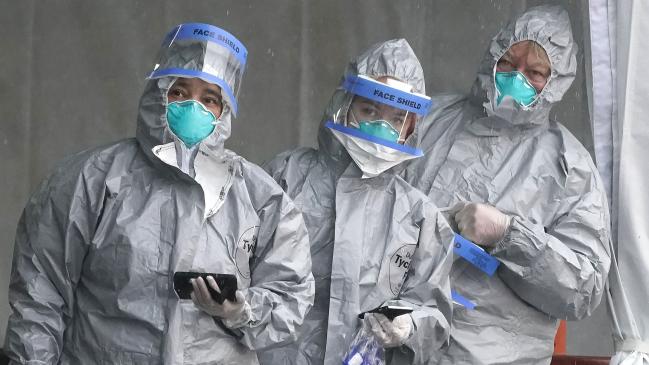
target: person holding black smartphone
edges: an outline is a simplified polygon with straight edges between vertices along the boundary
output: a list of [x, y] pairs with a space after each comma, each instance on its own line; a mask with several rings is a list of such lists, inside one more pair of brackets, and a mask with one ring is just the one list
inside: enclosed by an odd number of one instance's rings
[[[247, 57], [246, 47], [228, 32], [208, 24], [190, 23], [177, 26], [166, 36], [140, 102], [136, 137], [80, 153], [66, 160], [46, 179], [27, 204], [19, 224], [14, 251], [9, 298], [13, 311], [9, 319], [4, 350], [15, 364], [258, 364], [256, 350], [291, 342], [313, 300], [314, 289], [307, 233], [301, 214], [281, 188], [262, 169], [223, 147], [231, 132], [231, 117], [237, 113], [237, 96]], [[237, 291], [227, 299], [213, 298], [206, 284], [216, 293], [233, 288], [219, 288], [213, 277], [195, 280], [191, 299], [181, 300], [173, 289], [175, 272], [234, 274]]]
[[[322, 118], [318, 135], [318, 149], [302, 148], [282, 153], [265, 166], [302, 211], [309, 231], [316, 289], [315, 303], [299, 333], [297, 343], [260, 353], [261, 364], [317, 364], [340, 365], [361, 325], [385, 348], [386, 364], [415, 364], [432, 363], [448, 339], [452, 308], [449, 278], [452, 256], [453, 232], [436, 206], [424, 195], [398, 176], [406, 161], [422, 156], [411, 135], [417, 121], [430, 107], [430, 99], [426, 96], [423, 70], [417, 57], [405, 39], [395, 39], [374, 45], [350, 63]], [[385, 312], [376, 308], [388, 305], [410, 308], [414, 311], [391, 318], [381, 313], [367, 313], [359, 320], [359, 314], [370, 311]]]

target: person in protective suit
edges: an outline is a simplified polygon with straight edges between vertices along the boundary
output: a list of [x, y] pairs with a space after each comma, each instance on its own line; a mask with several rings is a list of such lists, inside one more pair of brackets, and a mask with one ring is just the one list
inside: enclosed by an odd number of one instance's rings
[[[426, 196], [405, 182], [398, 174], [404, 161], [422, 156], [409, 137], [417, 120], [430, 105], [430, 98], [426, 97], [423, 69], [406, 39], [398, 39], [376, 44], [349, 64], [339, 88], [335, 91], [322, 119], [318, 134], [318, 149], [300, 148], [280, 154], [265, 166], [302, 211], [309, 233], [316, 290], [314, 306], [300, 328], [296, 344], [260, 353], [261, 364], [341, 364], [356, 331], [365, 325], [385, 349], [385, 359], [388, 364], [429, 364], [448, 340], [452, 304], [448, 274], [451, 266], [453, 233], [443, 216]], [[358, 314], [385, 304], [401, 305], [415, 309], [412, 313], [398, 316], [392, 321], [380, 314], [368, 314], [362, 322]]]
[[[14, 252], [9, 297], [13, 311], [9, 319], [4, 349], [14, 363], [28, 364], [257, 364], [256, 350], [293, 341], [296, 329], [312, 304], [314, 291], [307, 232], [301, 214], [282, 189], [261, 169], [223, 147], [230, 133], [230, 118], [237, 112], [236, 96], [246, 60], [246, 48], [230, 34], [212, 25], [192, 23], [177, 26], [167, 35], [140, 102], [136, 137], [75, 155], [59, 165], [29, 200], [19, 224]], [[208, 292], [203, 279], [194, 282], [193, 300], [180, 300], [173, 289], [173, 275], [179, 271], [235, 274], [238, 285], [235, 301], [215, 302]], [[218, 292], [218, 286], [211, 277], [207, 282]]]
[[559, 319], [578, 320], [591, 314], [602, 298], [610, 262], [609, 239], [609, 215], [604, 189], [589, 153], [565, 127], [549, 118], [551, 107], [560, 101], [575, 77], [577, 47], [573, 39], [568, 14], [558, 6], [541, 6], [530, 9], [512, 21], [494, 37], [478, 72], [477, 80], [469, 96], [446, 95], [432, 98], [438, 107], [415, 129], [425, 156], [408, 164], [405, 179], [425, 193], [440, 207], [449, 207], [450, 221], [461, 235], [486, 249], [500, 264], [495, 275], [489, 276], [467, 261], [459, 259], [454, 262], [451, 277], [452, 288], [472, 305], [454, 307], [451, 339], [440, 364], [550, 364], [554, 340]]

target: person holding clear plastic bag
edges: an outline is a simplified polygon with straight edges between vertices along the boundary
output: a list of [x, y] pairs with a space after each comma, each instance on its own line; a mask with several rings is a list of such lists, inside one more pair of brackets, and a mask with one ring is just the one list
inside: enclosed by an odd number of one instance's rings
[[[324, 114], [318, 133], [318, 149], [301, 148], [281, 154], [264, 166], [301, 209], [309, 232], [316, 290], [314, 306], [299, 329], [296, 344], [260, 353], [261, 364], [341, 364], [344, 359], [349, 364], [367, 361], [374, 355], [376, 363], [399, 364], [422, 364], [432, 362], [448, 339], [451, 302], [448, 273], [451, 265], [453, 233], [444, 218], [430, 200], [399, 177], [404, 162], [422, 156], [411, 137], [415, 125], [430, 107], [430, 99], [424, 95], [425, 89], [423, 70], [411, 47], [404, 39], [397, 39], [374, 45], [350, 63]], [[366, 314], [361, 321], [359, 314], [387, 305], [394, 305], [413, 309], [412, 313], [399, 315], [392, 320], [383, 314]], [[364, 335], [363, 343], [372, 343], [373, 354], [363, 352], [355, 357], [359, 342], [354, 339], [359, 334]]]

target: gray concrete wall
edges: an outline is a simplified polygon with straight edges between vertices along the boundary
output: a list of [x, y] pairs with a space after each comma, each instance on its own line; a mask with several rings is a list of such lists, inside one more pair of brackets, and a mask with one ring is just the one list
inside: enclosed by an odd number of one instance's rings
[[[31, 192], [61, 158], [74, 152], [134, 135], [137, 103], [144, 84], [144, 77], [150, 70], [163, 35], [175, 24], [191, 21], [212, 23], [228, 30], [244, 42], [249, 50], [249, 61], [240, 96], [240, 117], [234, 121], [229, 147], [252, 161], [261, 163], [280, 151], [300, 145], [313, 145], [320, 116], [349, 59], [374, 42], [399, 37], [407, 37], [425, 67], [428, 92], [466, 92], [472, 84], [478, 64], [490, 39], [510, 16], [532, 5], [549, 2], [563, 4], [571, 14], [576, 38], [581, 45], [588, 25], [585, 0], [539, 1], [502, 0], [487, 1], [465, 0], [392, 1], [384, 0], [274, 1], [260, 2], [249, 0], [189, 1], [122, 0], [118, 1], [20, 1], [0, 0], [0, 108], [2, 115], [0, 128], [0, 223], [0, 331], [0, 341], [4, 338], [4, 329], [9, 310], [6, 298], [14, 233], [22, 208]], [[580, 52], [580, 71], [572, 89], [554, 113], [590, 150], [592, 146], [585, 92], [583, 57]], [[576, 354], [606, 354], [611, 352], [610, 331], [601, 311], [591, 320], [569, 325], [569, 351]]]

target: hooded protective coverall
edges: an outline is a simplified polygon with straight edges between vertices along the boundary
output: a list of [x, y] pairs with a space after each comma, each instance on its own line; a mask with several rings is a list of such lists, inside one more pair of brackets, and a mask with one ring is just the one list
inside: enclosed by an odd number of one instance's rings
[[[430, 363], [439, 353], [439, 348], [448, 341], [451, 311], [450, 286], [448, 278], [452, 256], [452, 231], [443, 217], [425, 195], [413, 188], [395, 173], [399, 166], [370, 179], [362, 179], [360, 170], [340, 143], [325, 124], [338, 109], [350, 107], [351, 99], [340, 87], [332, 97], [319, 128], [318, 149], [302, 148], [280, 154], [267, 165], [267, 169], [293, 199], [302, 212], [309, 232], [316, 290], [314, 306], [307, 316], [295, 344], [260, 353], [261, 364], [318, 364], [339, 365], [360, 323], [357, 315], [393, 299], [394, 303], [413, 307], [414, 333], [403, 346], [386, 350], [388, 364]], [[346, 73], [373, 77], [390, 76], [412, 85], [416, 92], [423, 93], [425, 86], [421, 65], [407, 42], [401, 39], [375, 45], [348, 65]], [[398, 258], [408, 259], [410, 270], [400, 262]]]
[[[408, 165], [406, 180], [427, 194], [440, 207], [453, 206], [459, 202], [473, 202], [490, 204], [513, 218], [505, 236], [490, 252], [502, 263], [491, 278], [463, 259], [454, 262], [451, 276], [452, 288], [476, 305], [473, 311], [457, 305], [454, 309], [451, 342], [440, 364], [550, 364], [558, 319], [576, 320], [590, 315], [600, 302], [604, 289], [610, 262], [609, 247], [609, 219], [606, 198], [598, 173], [587, 151], [565, 127], [549, 118], [550, 108], [562, 98], [575, 76], [577, 47], [572, 37], [568, 14], [559, 7], [543, 6], [530, 9], [508, 25], [494, 37], [478, 72], [477, 80], [469, 97], [442, 96], [432, 100], [438, 106], [416, 130], [425, 156]], [[534, 106], [525, 110], [508, 97], [495, 109], [494, 66], [512, 44], [526, 40], [535, 41], [544, 48], [551, 62], [551, 75]]]
[[[214, 133], [201, 142], [193, 158], [179, 148], [179, 141], [170, 132], [166, 124], [167, 91], [176, 78], [172, 75], [149, 79], [140, 102], [136, 137], [75, 155], [58, 166], [31, 198], [20, 220], [15, 246], [9, 297], [13, 312], [9, 319], [5, 349], [14, 364], [254, 364], [258, 362], [255, 350], [292, 340], [312, 302], [314, 289], [307, 234], [301, 214], [283, 191], [263, 170], [224, 148], [223, 143], [230, 133], [230, 119], [235, 100], [226, 98], [227, 106]], [[231, 328], [197, 308], [191, 300], [179, 300], [173, 289], [172, 277], [175, 271], [192, 271], [236, 274], [238, 283], [250, 307], [250, 320], [238, 328]], [[175, 76], [204, 75], [201, 71], [209, 56], [210, 41], [188, 38], [171, 46], [164, 45], [158, 70], [174, 70]], [[189, 174], [176, 167], [189, 160]]]

